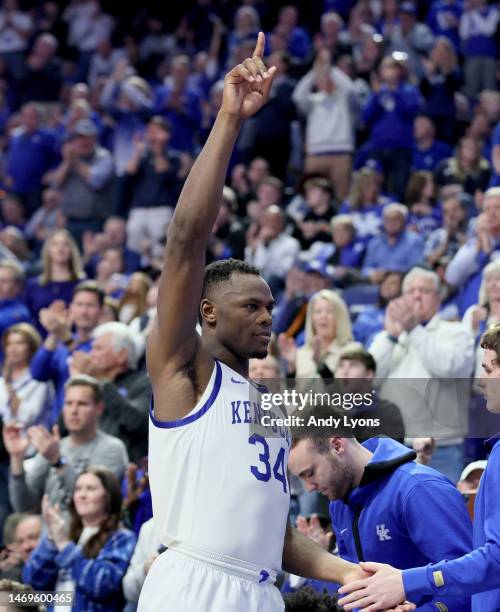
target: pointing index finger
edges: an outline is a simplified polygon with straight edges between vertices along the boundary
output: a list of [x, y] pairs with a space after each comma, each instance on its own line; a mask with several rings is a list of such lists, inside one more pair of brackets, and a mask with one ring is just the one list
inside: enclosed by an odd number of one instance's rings
[[265, 41], [265, 36], [263, 32], [259, 32], [257, 41], [253, 56], [256, 57], [262, 58], [264, 53]]

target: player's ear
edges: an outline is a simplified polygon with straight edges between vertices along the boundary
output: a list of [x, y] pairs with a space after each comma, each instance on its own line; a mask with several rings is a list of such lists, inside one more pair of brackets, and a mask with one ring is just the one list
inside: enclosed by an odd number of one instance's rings
[[216, 308], [214, 302], [206, 298], [201, 301], [200, 307], [200, 311], [202, 318], [206, 323], [206, 324], [210, 326], [214, 326], [216, 322]]

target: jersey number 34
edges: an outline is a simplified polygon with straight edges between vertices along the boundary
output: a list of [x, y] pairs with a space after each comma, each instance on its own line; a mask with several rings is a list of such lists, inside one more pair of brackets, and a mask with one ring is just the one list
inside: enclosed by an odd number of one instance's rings
[[281, 447], [274, 462], [273, 468], [271, 465], [271, 459], [269, 446], [266, 440], [263, 436], [257, 434], [253, 434], [248, 441], [250, 445], [261, 445], [262, 451], [259, 455], [260, 464], [258, 466], [250, 465], [250, 471], [258, 480], [266, 482], [270, 480], [272, 476], [283, 485], [283, 493], [287, 493], [287, 479], [285, 463], [285, 448]]

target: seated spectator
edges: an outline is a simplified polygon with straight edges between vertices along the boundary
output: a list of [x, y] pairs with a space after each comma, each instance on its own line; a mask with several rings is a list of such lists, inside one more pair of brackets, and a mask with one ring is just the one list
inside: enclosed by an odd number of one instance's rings
[[144, 240], [157, 244], [164, 238], [167, 225], [172, 215], [180, 190], [183, 171], [179, 155], [169, 150], [169, 144], [171, 136], [171, 124], [162, 117], [156, 116], [149, 122], [144, 139], [137, 139], [134, 153], [126, 168], [126, 185], [130, 200], [130, 213], [127, 225], [127, 247], [133, 251], [141, 253]]
[[270, 285], [276, 294], [283, 286], [286, 274], [300, 251], [300, 246], [297, 240], [284, 233], [285, 225], [285, 216], [282, 210], [276, 205], [270, 205], [263, 215], [260, 226], [251, 227], [247, 236], [247, 246], [245, 250], [245, 260], [259, 269], [262, 276]]
[[34, 327], [27, 323], [19, 323], [8, 328], [1, 337], [2, 347], [5, 357], [0, 384], [0, 417], [4, 423], [15, 422], [21, 425], [24, 431], [33, 425], [38, 424], [48, 426], [51, 418], [53, 395], [52, 385], [35, 380], [32, 376], [30, 370], [30, 362], [41, 344], [40, 336]]
[[92, 349], [89, 353], [75, 352], [71, 360], [70, 371], [72, 376], [83, 374], [89, 375], [101, 381], [104, 410], [100, 417], [99, 424], [100, 430], [122, 440], [127, 448], [132, 461], [137, 461], [147, 454], [148, 419], [148, 408], [151, 395], [151, 386], [145, 370], [138, 370], [138, 357], [134, 335], [125, 324], [118, 322], [101, 324], [92, 332], [93, 342]]
[[365, 348], [369, 346], [374, 336], [384, 328], [384, 322], [386, 309], [389, 302], [401, 295], [402, 274], [397, 272], [387, 272], [384, 276], [380, 283], [379, 290], [379, 299], [377, 305], [373, 306], [369, 306], [360, 313], [353, 324], [353, 332], [355, 340], [363, 344]]
[[279, 334], [279, 344], [280, 352], [286, 363], [287, 371], [287, 377], [306, 378], [332, 378], [342, 351], [357, 348], [361, 346], [353, 341], [349, 313], [343, 300], [333, 291], [326, 289], [315, 294], [309, 301], [307, 309], [305, 343], [304, 347], [298, 348], [293, 338], [288, 337], [284, 334]]
[[250, 221], [259, 224], [262, 217], [269, 207], [275, 205], [280, 206], [282, 202], [284, 191], [284, 182], [273, 176], [266, 176], [256, 185], [255, 192], [255, 200], [249, 201], [246, 208], [246, 214]]
[[491, 170], [488, 161], [482, 157], [479, 143], [469, 137], [464, 137], [460, 141], [456, 150], [455, 156], [441, 162], [436, 169], [436, 181], [438, 185], [457, 184], [461, 184], [465, 192], [474, 195], [477, 190], [484, 191], [488, 186], [491, 175]]
[[0, 228], [10, 227], [14, 227], [24, 233], [26, 222], [25, 208], [19, 198], [14, 195], [6, 195], [1, 201], [1, 221]]
[[484, 194], [483, 203], [483, 214], [479, 216], [475, 230], [476, 236], [462, 246], [448, 265], [445, 276], [447, 283], [453, 287], [460, 289], [459, 304], [460, 315], [463, 315], [466, 309], [477, 302], [483, 268], [496, 257], [496, 254], [500, 248], [500, 188], [491, 188]]
[[0, 562], [0, 580], [12, 580], [18, 582], [22, 580], [22, 571], [33, 550], [37, 547], [41, 536], [42, 526], [41, 515], [22, 513], [10, 516], [16, 518], [16, 524], [14, 530], [12, 543], [8, 543], [5, 549]]
[[16, 227], [12, 226], [8, 226], [0, 230], [0, 250], [2, 253], [5, 251], [7, 259], [15, 261], [22, 265], [24, 271], [28, 274], [31, 272], [33, 264], [33, 258], [27, 242], [22, 232]]
[[452, 156], [452, 150], [450, 146], [442, 142], [435, 139], [435, 128], [432, 120], [428, 117], [421, 115], [415, 119], [413, 132], [415, 142], [413, 150], [413, 156], [412, 167], [416, 170], [424, 170], [432, 172], [434, 171], [439, 162]]
[[412, 173], [407, 185], [405, 195], [405, 203], [410, 212], [409, 218], [407, 224], [407, 229], [416, 232], [425, 241], [431, 232], [440, 226], [440, 211], [436, 206], [436, 188], [432, 173], [425, 171], [418, 171]]
[[222, 195], [222, 202], [212, 232], [212, 238], [207, 249], [206, 262], [207, 265], [213, 261], [232, 257], [236, 259], [244, 259], [245, 245], [245, 233], [242, 225], [236, 216], [237, 208], [237, 198], [235, 192], [229, 187], [225, 186]]
[[296, 220], [297, 226], [294, 237], [298, 239], [303, 250], [310, 248], [315, 242], [329, 243], [331, 239], [330, 221], [336, 212], [332, 204], [333, 189], [332, 184], [327, 179], [321, 178], [311, 178], [306, 181], [303, 187], [305, 196], [302, 208], [304, 209], [303, 214], [298, 215]]
[[337, 201], [342, 202], [346, 196], [349, 188], [352, 165], [352, 156], [354, 149], [354, 117], [357, 107], [353, 83], [347, 75], [337, 68], [331, 66], [331, 53], [326, 49], [321, 49], [317, 55], [313, 69], [302, 78], [295, 88], [293, 99], [298, 108], [306, 118], [306, 147], [305, 170], [309, 173], [318, 173], [329, 178], [334, 188]]
[[27, 214], [31, 214], [40, 206], [42, 183], [46, 178], [46, 174], [56, 166], [60, 158], [57, 152], [55, 135], [49, 130], [42, 126], [42, 112], [39, 106], [33, 103], [26, 103], [21, 110], [19, 128], [12, 132], [8, 148], [5, 171], [5, 182], [10, 191], [14, 192], [23, 202]]
[[349, 214], [353, 220], [358, 238], [363, 239], [367, 239], [380, 233], [382, 226], [382, 213], [385, 204], [389, 203], [388, 199], [381, 196], [381, 185], [375, 170], [366, 166], [355, 173], [347, 201], [343, 203], [339, 211], [341, 213]]
[[113, 159], [110, 152], [97, 144], [97, 129], [92, 121], [88, 119], [83, 119], [76, 124], [70, 136], [70, 140], [63, 146], [63, 161], [51, 174], [51, 183], [62, 192], [61, 208], [67, 220], [67, 228], [77, 241], [81, 242], [84, 231], [100, 231], [106, 218], [112, 213], [113, 200], [112, 195]]
[[128, 325], [134, 318], [142, 316], [147, 311], [146, 297], [148, 292], [152, 285], [152, 281], [150, 277], [144, 273], [140, 272], [136, 272], [130, 276], [122, 298], [121, 296], [119, 307], [119, 320]]
[[[9, 494], [13, 508], [17, 511], [29, 511], [40, 507], [44, 492], [48, 495], [52, 504], [59, 504], [62, 510], [66, 510], [70, 501], [75, 481], [78, 474], [92, 464], [101, 465], [109, 469], [121, 480], [128, 462], [127, 451], [122, 441], [99, 430], [98, 420], [104, 409], [101, 387], [98, 381], [88, 376], [81, 375], [70, 379], [66, 386], [63, 414], [64, 424], [69, 434], [61, 439], [56, 425], [51, 432], [41, 426], [36, 426], [28, 429], [28, 437], [23, 436], [20, 427], [15, 423], [4, 425], [3, 436], [5, 447], [10, 456]], [[39, 450], [26, 468], [23, 463], [26, 451], [30, 442]]]
[[303, 28], [298, 25], [298, 19], [299, 15], [296, 7], [292, 5], [286, 5], [280, 11], [278, 15], [278, 19], [275, 30], [280, 36], [284, 37], [287, 42], [287, 50], [290, 55], [298, 60], [305, 61], [309, 55], [311, 47], [311, 41], [308, 32]]
[[374, 91], [363, 111], [363, 121], [370, 131], [369, 142], [373, 149], [373, 156], [383, 164], [386, 174], [388, 191], [402, 198], [411, 165], [413, 145], [413, 123], [420, 106], [420, 99], [418, 89], [406, 82], [404, 69], [401, 63], [392, 57], [387, 57], [382, 61], [379, 71], [378, 78]]
[[44, 244], [41, 255], [42, 271], [39, 277], [29, 280], [26, 289], [26, 303], [36, 321], [41, 310], [51, 305], [53, 301], [59, 300], [67, 304], [71, 302], [74, 288], [84, 277], [79, 250], [73, 238], [67, 230], [63, 229], [55, 232], [48, 237]]
[[48, 334], [43, 344], [36, 353], [31, 363], [31, 373], [34, 379], [41, 381], [52, 381], [56, 391], [56, 396], [53, 409], [52, 422], [56, 421], [62, 408], [64, 397], [64, 386], [69, 376], [69, 358], [76, 351], [91, 351], [91, 335], [100, 318], [104, 297], [102, 290], [93, 281], [86, 281], [76, 286], [70, 306], [67, 310], [64, 303], [59, 301], [54, 302], [49, 308], [43, 309], [40, 313], [40, 321]]
[[103, 252], [97, 264], [95, 274], [95, 279], [98, 285], [103, 289], [107, 296], [111, 296], [117, 299], [121, 298], [127, 285], [129, 276], [124, 273], [124, 263], [123, 254], [120, 248], [114, 247], [108, 247]]
[[120, 527], [121, 506], [122, 500], [119, 482], [115, 474], [108, 469], [100, 467], [87, 467], [76, 479], [69, 509], [69, 520], [65, 519], [58, 508], [53, 506], [46, 497], [43, 506], [43, 515], [48, 533], [43, 537], [23, 569], [23, 580], [39, 591], [67, 591], [74, 592], [73, 610], [105, 610], [109, 612], [122, 612], [124, 605], [121, 583], [133, 553], [136, 539], [133, 533]]
[[[9, 327], [15, 324], [23, 322], [31, 322], [32, 319], [31, 314], [23, 299], [24, 273], [22, 267], [14, 261], [9, 261], [5, 259], [0, 259], [0, 338]], [[0, 362], [3, 361], [3, 353], [0, 347]]]
[[123, 589], [124, 595], [127, 601], [137, 604], [142, 587], [146, 576], [152, 564], [157, 557], [164, 549], [155, 533], [153, 519], [151, 518], [142, 525], [131, 561], [123, 580]]
[[110, 322], [114, 322], [118, 321], [119, 305], [119, 301], [107, 295], [104, 300], [103, 306], [99, 320], [99, 324]]
[[449, 258], [453, 258], [463, 244], [467, 243], [468, 207], [464, 199], [457, 196], [446, 197], [442, 203], [443, 222], [441, 227], [434, 229], [427, 238], [424, 249], [424, 259], [431, 268], [443, 257]]
[[387, 271], [407, 272], [412, 267], [422, 262], [423, 258], [423, 241], [420, 236], [405, 229], [408, 216], [407, 208], [400, 204], [394, 203], [385, 207], [383, 214], [383, 233], [372, 238], [368, 243], [365, 258], [363, 264], [363, 272], [370, 282], [378, 284]]
[[61, 195], [59, 191], [51, 188], [46, 188], [42, 194], [42, 205], [31, 217], [25, 227], [25, 234], [29, 240], [34, 242], [38, 250], [53, 232], [59, 229], [63, 229], [65, 224], [65, 220], [60, 207]]
[[487, 0], [472, 0], [466, 6], [460, 20], [459, 32], [464, 52], [465, 93], [473, 100], [483, 89], [495, 90], [497, 86], [496, 69], [495, 63], [497, 58], [497, 44], [494, 36], [499, 22], [499, 13], [496, 6], [488, 4]]
[[483, 334], [491, 325], [500, 321], [500, 260], [493, 260], [482, 270], [482, 277], [477, 304], [470, 306], [466, 311], [462, 320], [465, 327], [473, 339], [475, 348], [475, 357], [474, 378], [478, 380], [481, 376], [484, 351], [480, 345], [480, 339]]
[[[376, 363], [372, 355], [363, 348], [344, 350], [341, 354], [334, 375], [339, 382], [342, 393], [369, 393], [373, 391], [373, 382], [376, 372]], [[378, 418], [381, 424], [381, 430], [385, 436], [392, 438], [403, 444], [405, 437], [405, 429], [401, 412], [397, 405], [384, 399], [376, 398], [372, 404], [354, 407], [349, 414], [356, 418], [363, 419]], [[367, 427], [365, 432], [361, 426], [356, 431], [356, 437], [359, 441], [373, 437], [373, 432]]]

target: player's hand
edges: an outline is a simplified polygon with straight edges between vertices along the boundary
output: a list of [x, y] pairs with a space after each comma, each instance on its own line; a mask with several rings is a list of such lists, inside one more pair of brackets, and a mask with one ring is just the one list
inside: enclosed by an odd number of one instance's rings
[[339, 593], [344, 596], [337, 603], [346, 610], [352, 610], [359, 608], [365, 612], [375, 612], [405, 605], [405, 595], [401, 571], [386, 564], [369, 562], [359, 564], [364, 571], [374, 574], [368, 578], [347, 583], [339, 589]]
[[226, 75], [224, 84], [222, 110], [225, 114], [242, 119], [250, 117], [258, 111], [268, 99], [273, 78], [276, 71], [275, 67], [267, 68], [263, 61], [265, 38], [264, 34], [260, 31], [252, 58], [248, 58], [234, 68]]

